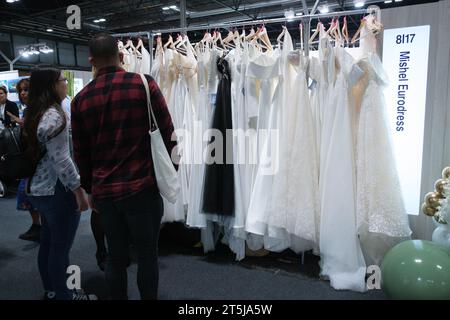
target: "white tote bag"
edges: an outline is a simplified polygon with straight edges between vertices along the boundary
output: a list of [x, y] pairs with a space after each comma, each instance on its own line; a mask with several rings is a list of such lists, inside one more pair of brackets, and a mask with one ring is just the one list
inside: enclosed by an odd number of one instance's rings
[[[151, 151], [156, 180], [161, 195], [171, 203], [176, 203], [180, 189], [180, 184], [178, 179], [178, 175], [175, 169], [165, 145], [163, 140], [152, 108], [149, 88], [147, 80], [143, 74], [140, 74], [146, 91], [149, 121], [150, 128], [149, 132], [151, 143]], [[152, 118], [157, 130], [152, 131]]]

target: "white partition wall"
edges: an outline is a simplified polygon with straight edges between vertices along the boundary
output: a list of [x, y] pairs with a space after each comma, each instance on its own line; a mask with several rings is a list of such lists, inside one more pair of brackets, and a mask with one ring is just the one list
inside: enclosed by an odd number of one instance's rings
[[[425, 126], [422, 167], [421, 200], [427, 192], [433, 190], [435, 181], [440, 178], [443, 167], [450, 165], [450, 45], [449, 37], [450, 33], [450, 1], [442, 0], [434, 3], [387, 9], [382, 10], [382, 21], [386, 29], [403, 28], [426, 25], [430, 25], [430, 34], [427, 83]], [[417, 216], [410, 216], [411, 225], [416, 238], [430, 239], [435, 226], [431, 218], [421, 214]]]

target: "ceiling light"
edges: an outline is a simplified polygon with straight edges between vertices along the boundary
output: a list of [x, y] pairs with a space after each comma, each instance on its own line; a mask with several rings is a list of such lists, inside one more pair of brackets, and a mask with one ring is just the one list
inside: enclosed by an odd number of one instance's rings
[[168, 8], [175, 10], [179, 8], [175, 5], [173, 5]]
[[395, 0], [395, 2], [402, 2], [404, 0]]
[[301, 12], [297, 13], [296, 12], [296, 16], [302, 16], [304, 14]]
[[329, 6], [326, 4], [324, 4], [320, 6], [319, 5], [318, 9], [321, 14], [325, 14], [329, 12], [330, 10], [329, 11]]
[[101, 22], [106, 22], [106, 19], [104, 18], [102, 18], [97, 21]]
[[52, 32], [55, 31], [51, 28], [47, 28], [46, 31], [48, 32]]
[[27, 51], [23, 51], [21, 54], [22, 57], [28, 58], [29, 57], [29, 53]]
[[385, 4], [389, 4], [393, 2], [393, 0], [385, 0], [384, 2]]
[[355, 8], [360, 8], [364, 6], [365, 4], [365, 0], [355, 0], [354, 3]]
[[6, 0], [7, 3], [12, 3], [17, 2], [20, 0]]
[[28, 50], [29, 54], [33, 55], [37, 55], [41, 53], [33, 47], [32, 47]]
[[45, 46], [39, 48], [39, 51], [45, 54], [51, 53], [55, 51], [54, 50], [46, 45], [43, 45]]
[[170, 7], [164, 7], [161, 9], [165, 11], [170, 10]]

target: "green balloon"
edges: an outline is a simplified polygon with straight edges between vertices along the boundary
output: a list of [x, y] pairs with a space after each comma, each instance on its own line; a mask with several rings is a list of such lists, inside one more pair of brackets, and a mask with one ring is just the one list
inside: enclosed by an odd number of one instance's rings
[[445, 247], [429, 241], [419, 240], [409, 240], [399, 244], [390, 250], [384, 258], [381, 267], [382, 283], [382, 289], [390, 299], [450, 299], [450, 250]]

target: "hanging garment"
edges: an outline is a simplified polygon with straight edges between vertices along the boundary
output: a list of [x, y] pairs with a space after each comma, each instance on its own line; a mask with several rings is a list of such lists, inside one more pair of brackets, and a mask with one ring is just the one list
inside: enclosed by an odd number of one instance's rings
[[349, 88], [348, 75], [354, 65], [352, 57], [346, 53], [344, 49], [339, 47], [331, 50], [336, 52], [336, 61], [339, 67], [334, 82], [330, 81], [330, 84], [334, 83], [332, 95], [325, 110], [322, 134], [322, 144], [327, 143], [322, 149], [327, 151], [321, 154], [321, 174], [320, 178], [321, 200], [320, 235], [321, 275], [329, 278], [332, 287], [336, 289], [347, 289], [362, 292], [366, 290], [365, 280], [366, 266], [356, 230], [356, 185], [354, 152], [349, 97]]
[[[217, 64], [220, 80], [217, 92], [217, 97], [213, 117], [212, 128], [218, 130], [222, 135], [222, 146], [216, 149], [212, 148], [211, 152], [211, 156], [215, 159], [214, 163], [206, 165], [205, 183], [203, 197], [203, 210], [205, 213], [218, 214], [228, 216], [234, 215], [234, 170], [232, 162], [228, 157], [233, 154], [231, 139], [227, 139], [227, 130], [232, 128], [231, 99], [231, 76], [228, 63], [225, 59], [219, 57]], [[210, 147], [214, 147], [213, 143], [218, 141], [217, 137], [210, 140]]]
[[246, 237], [245, 226], [245, 221], [248, 211], [248, 207], [250, 202], [251, 192], [253, 182], [252, 179], [253, 167], [250, 163], [250, 151], [252, 148], [251, 144], [250, 131], [251, 127], [248, 109], [249, 109], [246, 98], [247, 68], [250, 59], [249, 50], [249, 44], [245, 42], [242, 44], [243, 48], [240, 53], [240, 61], [237, 62], [235, 75], [236, 87], [235, 91], [236, 99], [236, 104], [234, 108], [233, 128], [244, 131], [246, 133], [244, 140], [242, 137], [234, 140], [235, 150], [235, 156], [239, 165], [238, 164], [241, 188], [241, 204], [244, 215], [244, 223], [243, 221], [244, 230], [236, 232], [239, 237]]
[[164, 66], [164, 62], [165, 57], [164, 56], [164, 52], [161, 48], [161, 50], [157, 49], [156, 52], [153, 62], [152, 69], [150, 73], [151, 76], [153, 77], [160, 87], [163, 93], [166, 85], [163, 80], [163, 74], [165, 73]]
[[398, 243], [410, 238], [412, 232], [409, 227], [408, 218], [404, 204], [393, 149], [393, 145], [389, 130], [386, 104], [384, 98], [383, 89], [388, 84], [388, 79], [381, 62], [376, 52], [377, 41], [374, 32], [370, 29], [373, 25], [369, 19], [361, 31], [361, 46], [364, 56], [358, 63], [364, 74], [354, 87], [352, 93], [355, 112], [355, 121], [357, 185], [357, 222], [361, 243], [367, 262], [371, 264], [380, 264], [387, 251]]
[[164, 50], [164, 62], [163, 73], [165, 77], [165, 89], [163, 92], [168, 100], [175, 94], [173, 91], [175, 84], [178, 80], [178, 72], [177, 65], [175, 57], [175, 51], [171, 49]]
[[143, 58], [142, 54], [137, 47], [135, 47], [133, 52], [135, 59], [135, 68], [134, 72], [137, 73], [141, 73], [142, 69], [143, 69], [142, 66]]
[[183, 67], [183, 63], [181, 55], [171, 50], [173, 54], [170, 63], [168, 70], [173, 78], [171, 93], [168, 100], [168, 106], [177, 136], [179, 164], [178, 169], [178, 175], [181, 186], [181, 190], [177, 201], [174, 205], [167, 201], [164, 202], [164, 215], [162, 219], [163, 222], [185, 221], [185, 205], [187, 202], [188, 188], [187, 167], [185, 155], [186, 149], [186, 142], [183, 135], [185, 127], [184, 124], [185, 117], [184, 113], [187, 108], [186, 105], [189, 105], [190, 101]]
[[[310, 91], [310, 102], [314, 125], [315, 130], [316, 148], [316, 157], [318, 162], [320, 162], [320, 146], [322, 125], [322, 121], [320, 111], [321, 109], [320, 104], [323, 100], [321, 94], [323, 94], [322, 83], [323, 80], [321, 76], [322, 73], [321, 64], [318, 57], [312, 57], [310, 60], [310, 64], [309, 73], [311, 80], [309, 87]], [[316, 177], [319, 178], [319, 176]]]
[[136, 66], [137, 60], [136, 55], [136, 51], [132, 41], [130, 38], [124, 48], [125, 52], [126, 51], [124, 54], [124, 61], [127, 68], [126, 71], [131, 72], [135, 73], [136, 71]]
[[141, 49], [141, 61], [140, 68], [139, 72], [145, 74], [149, 74], [151, 70], [150, 69], [150, 54], [143, 44], [140, 49]]
[[357, 130], [357, 146], [356, 150], [357, 172], [357, 198], [358, 228], [362, 246], [366, 255], [366, 259], [373, 263], [380, 264], [382, 259], [389, 249], [410, 237], [411, 233], [409, 226], [408, 218], [404, 204], [387, 120], [387, 112], [383, 94], [383, 89], [387, 82], [387, 76], [383, 70], [381, 62], [376, 54], [370, 54], [357, 64], [365, 71], [365, 77], [358, 83], [364, 89], [360, 107], [359, 122]]
[[231, 85], [232, 99], [233, 145], [234, 180], [235, 184], [235, 214], [231, 232], [228, 241], [231, 249], [236, 255], [236, 260], [240, 260], [245, 259], [247, 234], [245, 230], [245, 225], [250, 198], [251, 184], [251, 168], [248, 164], [248, 135], [249, 123], [247, 115], [247, 107], [245, 103], [245, 87], [246, 67], [248, 63], [248, 48], [241, 49], [239, 40], [235, 48], [228, 54], [227, 59], [230, 64], [233, 80]]
[[[251, 250], [258, 250], [262, 248], [273, 251], [281, 251], [289, 247], [290, 240], [285, 237], [271, 238], [267, 232], [268, 222], [267, 212], [270, 196], [273, 191], [273, 180], [277, 162], [276, 158], [279, 154], [279, 140], [281, 137], [277, 134], [280, 124], [280, 110], [283, 100], [283, 79], [281, 71], [281, 62], [280, 53], [274, 60], [274, 56], [266, 57], [264, 53], [258, 58], [259, 62], [265, 62], [266, 65], [251, 63], [247, 71], [247, 76], [257, 79], [262, 79], [259, 116], [258, 137], [262, 146], [259, 153], [258, 162], [246, 222], [246, 230], [249, 234], [247, 244]], [[271, 65], [266, 62], [273, 61]]]
[[[290, 248], [298, 253], [313, 249], [318, 252], [319, 201], [318, 188], [318, 165], [316, 153], [315, 129], [309, 99], [309, 95], [306, 80], [306, 74], [309, 62], [308, 58], [303, 56], [302, 52], [295, 51], [289, 54], [288, 59], [285, 63], [284, 80], [285, 85], [284, 100], [280, 111], [282, 121], [280, 125], [280, 152], [278, 170], [274, 173], [273, 192], [269, 195], [268, 220], [269, 235], [273, 238], [291, 238]], [[284, 40], [285, 47], [290, 37], [287, 33]]]
[[197, 111], [195, 114], [195, 124], [193, 130], [193, 162], [190, 181], [189, 194], [189, 203], [186, 222], [188, 226], [198, 228], [207, 228], [207, 223], [206, 215], [202, 214], [202, 193], [205, 174], [205, 153], [208, 142], [204, 139], [204, 135], [210, 124], [211, 107], [209, 94], [208, 81], [208, 70], [211, 60], [211, 53], [209, 49], [202, 52], [198, 52], [198, 80], [199, 96]]
[[118, 41], [118, 46], [119, 52], [123, 54], [122, 68], [128, 72], [132, 72], [131, 69], [132, 57], [129, 51], [125, 48], [123, 43], [122, 41]]

